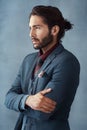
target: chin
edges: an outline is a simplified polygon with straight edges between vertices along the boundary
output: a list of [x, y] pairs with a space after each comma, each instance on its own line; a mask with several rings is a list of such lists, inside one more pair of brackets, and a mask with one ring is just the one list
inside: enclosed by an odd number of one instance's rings
[[35, 50], [36, 48], [36, 50], [40, 49], [40, 47], [35, 45], [33, 46]]

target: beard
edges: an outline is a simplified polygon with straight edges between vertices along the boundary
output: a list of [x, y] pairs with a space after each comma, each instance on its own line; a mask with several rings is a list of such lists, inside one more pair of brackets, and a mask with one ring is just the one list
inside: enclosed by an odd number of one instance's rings
[[40, 44], [36, 46], [34, 45], [33, 44], [34, 49], [41, 49], [47, 46], [53, 42], [53, 37], [50, 31], [49, 34], [45, 37], [43, 38], [41, 42], [40, 41], [39, 39], [34, 38], [36, 41], [40, 43]]

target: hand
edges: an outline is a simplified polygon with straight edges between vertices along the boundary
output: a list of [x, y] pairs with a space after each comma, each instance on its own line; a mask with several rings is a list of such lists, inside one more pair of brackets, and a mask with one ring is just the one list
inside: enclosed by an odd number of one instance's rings
[[51, 88], [47, 89], [46, 89], [42, 91], [41, 91], [38, 93], [34, 95], [30, 95], [26, 100], [26, 103], [25, 104], [35, 110], [38, 110], [46, 113], [50, 113], [54, 110], [56, 106], [56, 102], [45, 96], [44, 95], [50, 92], [51, 92]]

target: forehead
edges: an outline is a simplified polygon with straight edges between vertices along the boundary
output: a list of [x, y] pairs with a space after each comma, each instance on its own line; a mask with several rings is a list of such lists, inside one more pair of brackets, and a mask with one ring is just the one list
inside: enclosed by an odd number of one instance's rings
[[29, 26], [38, 25], [48, 25], [43, 21], [45, 20], [41, 17], [36, 15], [31, 15], [29, 22]]

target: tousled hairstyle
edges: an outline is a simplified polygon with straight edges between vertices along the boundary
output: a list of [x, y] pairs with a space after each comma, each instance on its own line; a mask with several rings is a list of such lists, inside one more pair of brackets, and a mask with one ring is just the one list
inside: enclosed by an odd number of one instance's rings
[[58, 35], [57, 39], [60, 44], [61, 42], [61, 38], [65, 35], [65, 31], [67, 31], [73, 28], [71, 27], [73, 26], [66, 18], [65, 20], [60, 10], [56, 7], [51, 6], [47, 6], [39, 5], [40, 6], [35, 6], [32, 10], [30, 14], [29, 19], [32, 15], [36, 15], [42, 17], [45, 24], [46, 23], [48, 26], [50, 30], [53, 26], [58, 25], [60, 29]]

